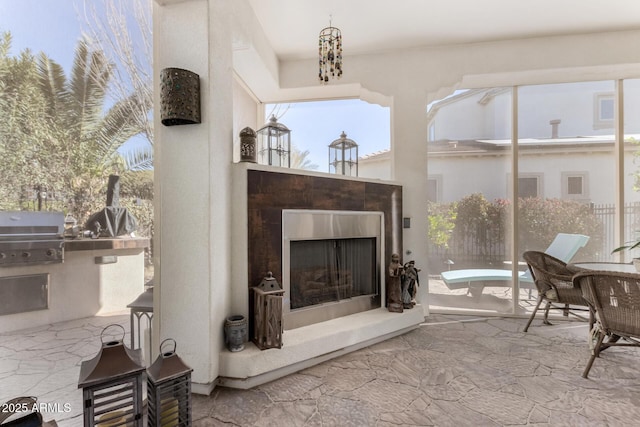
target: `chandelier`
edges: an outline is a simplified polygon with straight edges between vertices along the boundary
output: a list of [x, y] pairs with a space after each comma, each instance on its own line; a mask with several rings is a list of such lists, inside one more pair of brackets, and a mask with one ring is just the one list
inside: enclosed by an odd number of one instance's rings
[[319, 35], [319, 80], [321, 84], [327, 84], [330, 78], [340, 78], [342, 74], [342, 39], [341, 32], [338, 28], [331, 26], [331, 18], [329, 27], [322, 29]]

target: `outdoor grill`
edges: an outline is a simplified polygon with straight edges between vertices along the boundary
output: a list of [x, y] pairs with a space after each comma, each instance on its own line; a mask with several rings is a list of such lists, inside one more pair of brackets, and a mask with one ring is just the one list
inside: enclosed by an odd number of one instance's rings
[[64, 246], [64, 214], [60, 212], [20, 211], [0, 211], [0, 267], [58, 263], [63, 262]]

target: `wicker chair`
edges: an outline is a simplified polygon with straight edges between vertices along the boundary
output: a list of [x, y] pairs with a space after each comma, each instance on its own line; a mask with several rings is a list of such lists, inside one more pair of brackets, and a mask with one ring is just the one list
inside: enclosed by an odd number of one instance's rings
[[[567, 268], [566, 263], [554, 257], [543, 252], [535, 251], [528, 251], [523, 254], [524, 261], [526, 261], [531, 272], [536, 287], [538, 291], [538, 300], [534, 310], [525, 327], [523, 332], [527, 332], [542, 302], [546, 301], [545, 313], [543, 323], [547, 325], [551, 324], [548, 320], [548, 316], [550, 308], [559, 309], [563, 309], [565, 317], [570, 313], [582, 318], [569, 310], [570, 305], [588, 307], [588, 303], [583, 297], [580, 289], [575, 287], [572, 280], [573, 276], [573, 272]], [[589, 318], [590, 326], [593, 324], [593, 317], [590, 312]], [[553, 303], [563, 304], [563, 307], [554, 307]], [[587, 307], [581, 311], [589, 311]]]
[[[595, 312], [597, 321], [595, 326], [592, 330], [596, 341], [592, 351], [591, 357], [583, 373], [582, 377], [586, 379], [596, 357], [599, 357], [601, 351], [612, 346], [633, 346], [640, 347], [640, 274], [598, 271], [576, 273], [573, 279], [575, 286], [580, 288], [584, 298]], [[605, 337], [609, 337], [608, 341], [604, 342]], [[624, 342], [617, 341], [622, 338]]]

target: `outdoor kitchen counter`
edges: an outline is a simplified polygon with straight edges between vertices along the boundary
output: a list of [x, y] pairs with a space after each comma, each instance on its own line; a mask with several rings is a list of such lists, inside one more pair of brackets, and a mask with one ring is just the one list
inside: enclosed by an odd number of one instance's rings
[[135, 238], [127, 237], [125, 238], [104, 238], [92, 239], [88, 238], [76, 239], [69, 239], [65, 240], [64, 247], [65, 251], [105, 250], [136, 249], [142, 249], [150, 247], [150, 238]]
[[32, 310], [0, 314], [0, 333], [42, 326], [59, 322], [110, 313], [128, 311], [127, 305], [136, 299], [144, 290], [145, 252], [150, 245], [150, 238], [125, 238], [67, 239], [64, 243], [64, 261], [60, 263], [29, 265], [22, 265], [0, 268], [0, 287], [5, 280], [11, 283], [16, 280], [29, 280], [33, 276], [43, 283], [43, 287], [33, 286], [18, 288], [25, 302], [34, 299], [43, 300], [44, 306]]

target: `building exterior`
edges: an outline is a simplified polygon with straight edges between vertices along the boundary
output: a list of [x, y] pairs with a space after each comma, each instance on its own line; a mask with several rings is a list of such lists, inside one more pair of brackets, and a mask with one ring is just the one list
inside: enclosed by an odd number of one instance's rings
[[[614, 148], [613, 81], [552, 84], [542, 88], [530, 86], [518, 89], [521, 99], [542, 98], [547, 108], [541, 110], [537, 102], [520, 102], [518, 110], [521, 119], [518, 124], [520, 195], [526, 197], [559, 198], [597, 204], [613, 203], [610, 180], [615, 174]], [[432, 104], [428, 114], [428, 138], [424, 139], [428, 147], [428, 186], [429, 200], [439, 202], [454, 202], [474, 192], [482, 193], [489, 200], [510, 198], [510, 159], [512, 155], [510, 135], [511, 90], [506, 88], [465, 90]], [[391, 179], [390, 152], [383, 151], [363, 156], [360, 160], [360, 175], [369, 178]], [[638, 171], [637, 162], [640, 146], [633, 141], [639, 141], [640, 123], [630, 119], [625, 127], [624, 170], [632, 174]], [[632, 185], [627, 185], [624, 194], [626, 203], [640, 202], [640, 195]], [[624, 114], [633, 118], [639, 113], [640, 101], [627, 102]], [[634, 95], [640, 81], [631, 79], [627, 91]], [[474, 176], [472, 185], [460, 185], [470, 176]]]

